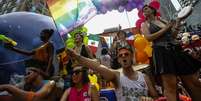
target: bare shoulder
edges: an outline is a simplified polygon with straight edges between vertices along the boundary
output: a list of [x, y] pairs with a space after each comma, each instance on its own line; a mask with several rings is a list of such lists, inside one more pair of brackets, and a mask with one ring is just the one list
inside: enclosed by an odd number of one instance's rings
[[160, 17], [159, 16], [159, 20], [163, 22], [168, 23], [168, 21], [167, 20]]
[[71, 87], [67, 89], [66, 88], [65, 93], [69, 94], [71, 89]]

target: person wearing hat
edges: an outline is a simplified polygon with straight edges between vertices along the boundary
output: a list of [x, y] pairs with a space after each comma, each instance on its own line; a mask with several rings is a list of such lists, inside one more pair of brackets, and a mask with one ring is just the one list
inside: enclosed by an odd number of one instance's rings
[[78, 65], [74, 67], [73, 66], [73, 71], [71, 77], [72, 84], [70, 88], [66, 89], [63, 95], [60, 100], [61, 101], [99, 101], [99, 95], [98, 91], [95, 86], [96, 85], [91, 84], [89, 80], [88, 73], [88, 69], [82, 66]]
[[33, 67], [28, 67], [26, 71], [25, 78], [24, 77], [24, 82], [22, 82], [18, 84], [16, 84], [17, 87], [26, 91], [33, 91], [35, 92], [42, 88], [42, 87], [45, 83], [43, 82], [47, 77], [46, 73], [45, 73], [41, 70], [39, 68]]
[[140, 73], [142, 72], [135, 71], [132, 67], [134, 63], [133, 60], [133, 52], [132, 48], [128, 45], [122, 46], [120, 46], [117, 51], [118, 62], [120, 63], [122, 68], [122, 72], [115, 71], [108, 69], [109, 68], [105, 66], [100, 64], [101, 63], [91, 60], [93, 59], [86, 58], [77, 54], [71, 50], [69, 49], [67, 49], [67, 51], [70, 56], [71, 57], [77, 60], [80, 64], [93, 70], [99, 73], [105, 80], [110, 81], [113, 83], [115, 88], [117, 100], [120, 101], [144, 101], [153, 101], [152, 97], [153, 98], [154, 98], [158, 97], [157, 93], [152, 84], [150, 80], [147, 75]]
[[111, 57], [112, 61], [111, 66], [113, 69], [117, 69], [121, 67], [122, 66], [118, 63], [117, 56], [117, 50], [120, 45], [129, 45], [126, 39], [126, 35], [127, 36], [125, 31], [121, 30], [120, 29], [117, 33], [117, 35], [113, 40], [112, 46], [110, 50], [111, 52]]
[[35, 67], [29, 67], [27, 68], [27, 72], [26, 74], [24, 83], [19, 85], [15, 85], [6, 84], [0, 85], [0, 91], [7, 91], [10, 95], [11, 93], [12, 101], [58, 101], [60, 98], [62, 94], [63, 90], [62, 90], [63, 88], [59, 81], [58, 81], [60, 77], [54, 78], [53, 78], [50, 80], [45, 80], [48, 76], [46, 73], [39, 68]]
[[28, 67], [33, 66], [37, 66], [38, 68], [38, 66], [50, 76], [52, 76], [54, 72], [54, 68], [52, 62], [53, 61], [54, 47], [53, 45], [49, 40], [54, 32], [54, 30], [52, 29], [43, 29], [40, 34], [40, 38], [43, 43], [44, 44], [39, 47], [31, 51], [27, 51], [16, 47], [12, 47], [14, 46], [10, 44], [6, 44], [6, 47], [18, 53], [28, 56], [32, 56], [33, 57], [29, 60], [26, 60], [25, 62], [25, 66]]
[[176, 77], [179, 76], [182, 80], [193, 101], [200, 101], [201, 89], [201, 82], [194, 76], [201, 67], [201, 62], [195, 59], [189, 55], [186, 54], [188, 53], [183, 52], [177, 41], [175, 41], [177, 35], [179, 30], [180, 23], [182, 19], [176, 19], [176, 21], [172, 21], [168, 22], [163, 19], [156, 17], [157, 11], [154, 7], [147, 5], [146, 5], [142, 8], [145, 18], [145, 22], [142, 23], [141, 27], [141, 31], [142, 33], [148, 41], [152, 41], [153, 43], [152, 47], [153, 49], [152, 55], [153, 57], [153, 69], [155, 75], [161, 77], [164, 89], [164, 94], [167, 99], [167, 101], [177, 101], [177, 94], [176, 90], [177, 86], [176, 87], [177, 82]]
[[55, 93], [54, 91], [56, 87], [56, 85], [54, 81], [49, 81], [48, 83], [43, 86], [42, 87], [40, 90], [36, 92], [32, 91], [27, 91], [20, 89], [17, 87], [13, 85], [7, 84], [0, 85], [0, 91], [7, 91], [10, 95], [11, 93], [12, 101], [55, 101], [55, 98], [54, 98], [56, 94]]

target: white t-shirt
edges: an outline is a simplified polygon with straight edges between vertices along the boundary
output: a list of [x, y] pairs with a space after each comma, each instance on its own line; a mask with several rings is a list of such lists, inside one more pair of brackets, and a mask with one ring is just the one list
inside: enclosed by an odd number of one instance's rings
[[122, 73], [120, 74], [119, 81], [120, 83], [119, 88], [116, 89], [116, 93], [117, 99], [119, 101], [139, 101], [139, 98], [142, 96], [148, 96], [148, 88], [144, 78], [144, 75], [140, 72], [138, 72], [138, 79], [136, 80], [131, 80]]

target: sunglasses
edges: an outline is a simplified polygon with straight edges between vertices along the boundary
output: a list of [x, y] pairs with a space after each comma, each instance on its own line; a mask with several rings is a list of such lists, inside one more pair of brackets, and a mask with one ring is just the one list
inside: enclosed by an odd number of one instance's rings
[[81, 72], [82, 72], [82, 70], [76, 70], [71, 73], [77, 75]]
[[25, 75], [29, 75], [33, 72], [32, 71], [28, 71], [28, 73], [27, 71]]
[[123, 54], [119, 54], [118, 57], [129, 56], [129, 53], [121, 53]]

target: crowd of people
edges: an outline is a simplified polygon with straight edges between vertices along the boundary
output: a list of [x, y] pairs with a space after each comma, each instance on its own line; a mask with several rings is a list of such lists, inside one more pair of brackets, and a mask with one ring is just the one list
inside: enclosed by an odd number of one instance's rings
[[[175, 37], [179, 29], [179, 24], [182, 19], [178, 19], [174, 21], [169, 22], [163, 19], [156, 17], [156, 10], [152, 7], [145, 5], [143, 8], [143, 12], [146, 19], [141, 28], [141, 32], [145, 37], [148, 40], [152, 42], [153, 53], [149, 67], [151, 73], [147, 74], [135, 70], [136, 61], [135, 60], [135, 47], [129, 45], [126, 39], [126, 32], [119, 30], [116, 35], [110, 48], [104, 44], [101, 53], [101, 57], [95, 57], [88, 46], [83, 43], [83, 33], [79, 32], [74, 35], [75, 43], [75, 47], [71, 49], [67, 48], [63, 48], [57, 51], [57, 57], [53, 57], [54, 51], [54, 46], [49, 40], [54, 31], [51, 29], [45, 29], [41, 31], [40, 37], [44, 44], [32, 51], [25, 51], [9, 44], [4, 45], [9, 49], [21, 54], [32, 56], [32, 58], [25, 62], [26, 68], [27, 68], [24, 81], [15, 85], [5, 84], [0, 86], [0, 91], [6, 91], [12, 95], [12, 100], [15, 101], [85, 101], [100, 101], [101, 95], [100, 96], [101, 89], [106, 89], [102, 85], [105, 81], [115, 92], [117, 101], [176, 101], [181, 100], [180, 95], [188, 96], [191, 101], [199, 101], [201, 98], [201, 83], [199, 80], [199, 74], [201, 66], [201, 62], [182, 52], [180, 47], [175, 40]], [[53, 67], [53, 58], [58, 58], [59, 62], [59, 67]], [[90, 81], [91, 75], [96, 74], [94, 80], [96, 82]], [[58, 74], [54, 72], [55, 68], [59, 68]], [[114, 70], [122, 67], [121, 71]], [[166, 97], [163, 99], [159, 97]], [[156, 80], [152, 78], [157, 78]]]

